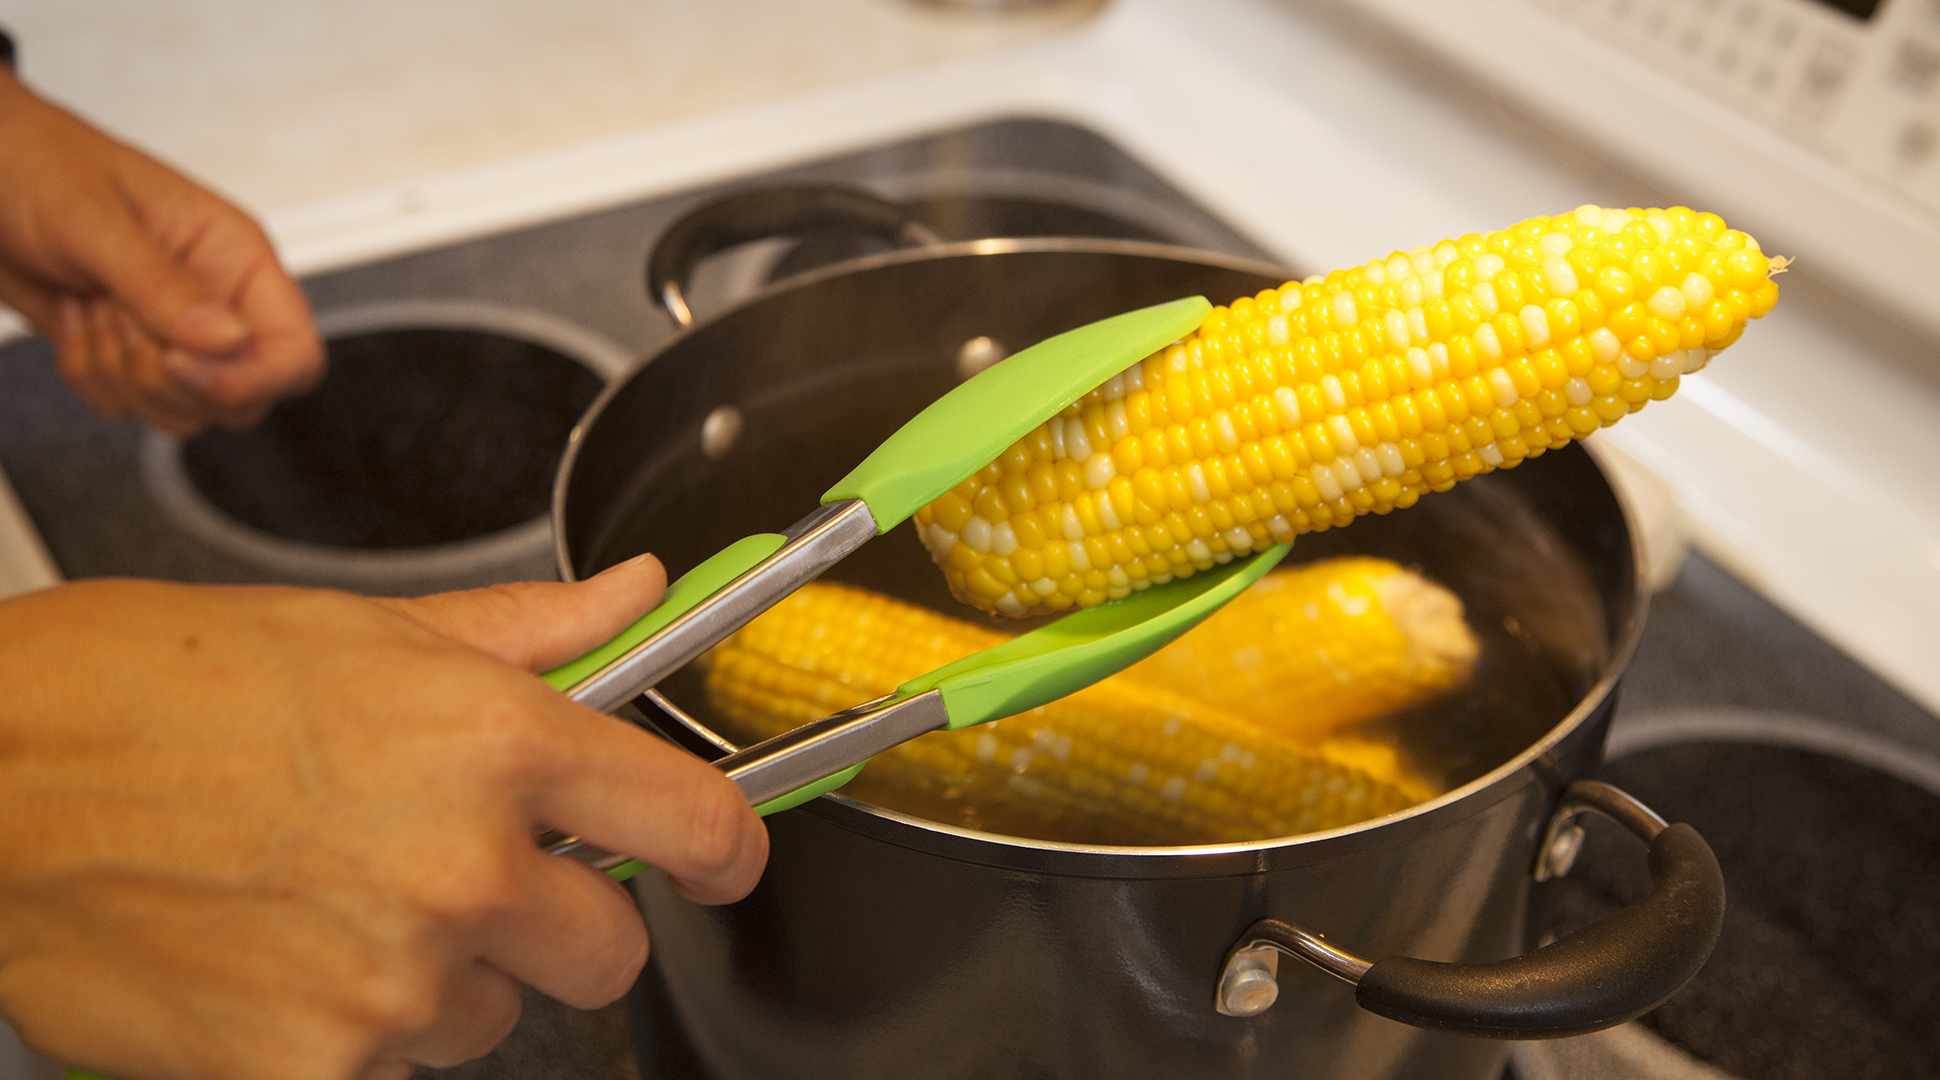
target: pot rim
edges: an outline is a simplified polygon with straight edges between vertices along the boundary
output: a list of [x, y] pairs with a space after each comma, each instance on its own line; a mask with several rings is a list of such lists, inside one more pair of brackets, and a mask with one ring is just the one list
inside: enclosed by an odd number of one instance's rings
[[[1532, 783], [1545, 785], [1549, 801], [1569, 782], [1551, 758], [1609, 704], [1641, 636], [1649, 601], [1639, 527], [1631, 505], [1594, 456], [1584, 451], [1592, 467], [1602, 476], [1624, 524], [1631, 565], [1629, 614], [1614, 641], [1600, 677], [1561, 720], [1525, 749], [1482, 776], [1427, 801], [1392, 814], [1325, 831], [1235, 843], [1180, 846], [1087, 845], [1009, 836], [945, 824], [864, 803], [833, 792], [799, 807], [833, 825], [936, 856], [1065, 876], [1147, 878], [1242, 875], [1270, 868], [1267, 856], [1293, 854], [1302, 865], [1370, 852], [1403, 843], [1485, 811]], [[978, 239], [899, 250], [841, 261], [781, 279], [686, 327], [602, 391], [573, 430], [556, 474], [551, 511], [556, 563], [563, 580], [575, 580], [565, 529], [565, 502], [579, 452], [611, 401], [644, 369], [697, 332], [771, 298], [834, 278], [896, 265], [946, 258], [1037, 252], [1126, 254], [1174, 259], [1295, 280], [1290, 270], [1272, 263], [1150, 241], [1055, 237]], [[672, 719], [725, 755], [741, 748], [706, 727], [653, 687], [645, 695]]]

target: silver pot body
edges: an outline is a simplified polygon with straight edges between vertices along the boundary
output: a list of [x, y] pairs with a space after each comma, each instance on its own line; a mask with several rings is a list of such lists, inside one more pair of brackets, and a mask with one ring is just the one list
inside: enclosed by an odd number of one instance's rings
[[[951, 1078], [1405, 1077], [1494, 1080], [1506, 1061], [1506, 1043], [1408, 1026], [1361, 1009], [1350, 986], [1312, 966], [1281, 960], [1276, 1003], [1255, 1017], [1224, 1016], [1214, 1005], [1227, 955], [1256, 919], [1284, 919], [1358, 954], [1476, 963], [1517, 956], [1528, 949], [1533, 868], [1560, 791], [1597, 767], [1619, 677], [1644, 617], [1636, 553], [1623, 507], [1588, 455], [1574, 446], [1424, 499], [1413, 509], [1298, 540], [1294, 560], [1365, 551], [1417, 566], [1461, 595], [1486, 648], [1469, 697], [1451, 710], [1398, 718], [1396, 731], [1455, 789], [1407, 812], [1331, 833], [1202, 848], [1092, 848], [973, 833], [832, 796], [769, 818], [773, 854], [760, 886], [739, 904], [705, 908], [680, 899], [659, 874], [635, 879], [668, 997], [697, 1052], [716, 1080]], [[563, 462], [554, 510], [562, 571], [572, 578], [651, 549], [677, 574], [740, 536], [786, 525], [903, 420], [955, 383], [963, 343], [984, 336], [1013, 349], [1113, 312], [1199, 292], [1219, 302], [1280, 284], [1281, 270], [1178, 249], [1114, 241], [986, 241], [860, 259], [776, 284], [680, 336], [594, 405]], [[962, 616], [914, 535], [892, 530], [829, 574]], [[714, 757], [724, 752], [696, 680], [683, 672], [641, 701], [651, 723], [675, 740]], [[724, 407], [738, 424], [739, 437], [722, 446]]]

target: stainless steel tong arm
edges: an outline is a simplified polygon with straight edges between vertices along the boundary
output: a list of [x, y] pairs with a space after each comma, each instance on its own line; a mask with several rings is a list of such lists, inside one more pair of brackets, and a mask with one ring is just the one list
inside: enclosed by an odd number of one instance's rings
[[785, 545], [574, 687], [569, 694], [574, 700], [603, 712], [613, 711], [697, 657], [878, 534], [877, 521], [861, 499], [846, 499], [820, 506], [785, 532]]
[[715, 764], [758, 806], [846, 768], [918, 736], [948, 726], [949, 716], [940, 691], [933, 690], [886, 706], [874, 701], [809, 723], [718, 760]]
[[[758, 806], [835, 773], [922, 734], [947, 727], [949, 716], [940, 691], [934, 690], [884, 706], [881, 698], [809, 723], [713, 762], [741, 788], [751, 803]], [[610, 853], [575, 837], [549, 833], [539, 838], [540, 847], [549, 854], [565, 855], [604, 871], [628, 861], [627, 856]]]

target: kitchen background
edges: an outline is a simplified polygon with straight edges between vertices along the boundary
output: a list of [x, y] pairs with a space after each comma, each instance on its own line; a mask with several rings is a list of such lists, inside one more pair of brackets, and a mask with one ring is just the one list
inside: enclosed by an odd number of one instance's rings
[[[974, 174], [1009, 196], [1046, 192], [1135, 221], [1158, 237], [1317, 270], [1587, 202], [1712, 208], [1797, 260], [1778, 310], [1678, 395], [1593, 440], [1641, 513], [1661, 596], [1612, 741], [1618, 767], [1636, 770], [1686, 739], [1809, 750], [1868, 771], [1831, 777], [1790, 759], [1771, 762], [1741, 801], [1814, 782], [1879, 806], [1893, 851], [1810, 884], [1818, 898], [1772, 923], [1822, 916], [1869, 866], [1907, 868], [1875, 884], [1904, 930], [1901, 974], [1940, 954], [1935, 837], [1914, 810], [1940, 786], [1940, 421], [1940, 174], [1931, 160], [1940, 80], [1940, 1], [1921, 0], [1125, 0], [953, 6], [885, 0], [513, 3], [5, 1], [0, 8], [31, 84], [258, 211], [325, 318], [342, 333], [417, 321], [490, 327], [547, 344], [607, 377], [672, 334], [638, 289], [638, 265], [657, 230], [701, 196], [770, 173], [857, 180], [900, 200], [925, 196], [915, 163]], [[174, 448], [28, 402], [46, 353], [0, 312], [0, 459], [20, 494], [0, 483], [0, 592], [117, 568], [117, 550], [152, 538], [41, 479], [34, 463], [71, 439], [141, 462], [122, 486], [192, 537], [161, 573], [199, 579], [328, 577], [378, 590], [548, 567], [542, 538], [513, 526], [459, 560], [304, 560], [306, 549], [214, 539], [193, 498], [168, 511]], [[1852, 1067], [1809, 1075], [1919, 1075], [1920, 1053], [1892, 1047], [1896, 1014], [1858, 977], [1816, 1022], [1885, 1033], [1787, 1057], [1739, 1031], [1680, 1037], [1731, 1075], [1769, 1076], [1821, 1052]], [[638, 1075], [685, 1075], [629, 1048], [624, 1008], [574, 1027], [535, 1000], [533, 1023], [494, 1065], [500, 1075], [587, 1075], [582, 1054]], [[1664, 1045], [1620, 1033], [1519, 1055], [1524, 1076], [1597, 1076], [1572, 1053], [1627, 1062], [1615, 1075], [1678, 1075]], [[1813, 852], [1799, 820], [1749, 815]], [[0, 1041], [0, 1078], [40, 1068]], [[592, 247], [630, 275], [583, 278]], [[1712, 963], [1747, 985], [1746, 952], [1742, 945]], [[1823, 956], [1783, 957], [1794, 983]], [[633, 1004], [654, 1029], [651, 986]]]

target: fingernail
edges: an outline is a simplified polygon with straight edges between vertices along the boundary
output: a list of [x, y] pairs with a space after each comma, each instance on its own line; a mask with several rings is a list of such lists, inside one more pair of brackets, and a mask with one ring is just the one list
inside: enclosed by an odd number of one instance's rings
[[196, 339], [192, 344], [210, 349], [228, 349], [240, 344], [249, 336], [249, 329], [240, 317], [224, 305], [211, 301], [187, 309], [178, 320], [178, 333]]
[[624, 572], [628, 570], [645, 564], [650, 561], [658, 561], [652, 553], [642, 553], [605, 569], [599, 572], [600, 574]]

